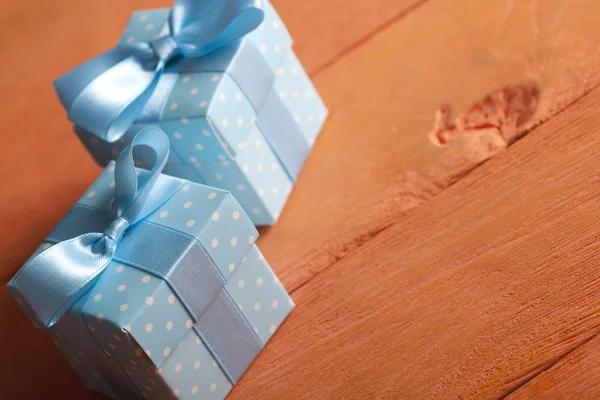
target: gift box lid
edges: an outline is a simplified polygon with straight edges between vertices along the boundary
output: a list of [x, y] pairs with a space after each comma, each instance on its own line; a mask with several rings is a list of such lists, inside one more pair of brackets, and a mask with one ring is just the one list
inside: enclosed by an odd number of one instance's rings
[[[239, 146], [244, 146], [251, 129], [256, 121], [259, 110], [265, 101], [275, 82], [275, 71], [284, 61], [292, 43], [291, 38], [284, 25], [269, 2], [265, 2], [264, 7], [265, 19], [261, 25], [239, 42], [227, 46], [199, 59], [184, 59], [169, 66], [162, 75], [157, 86], [138, 120], [140, 124], [155, 122], [160, 119], [162, 123], [176, 121], [182, 125], [187, 125], [194, 119], [207, 119], [210, 126], [203, 129], [203, 133], [211, 132], [220, 139], [222, 148], [234, 159], [237, 154]], [[170, 9], [162, 9], [138, 11], [133, 14], [120, 41], [122, 45], [135, 42], [149, 42], [162, 36], [164, 32]]]
[[[164, 281], [134, 268], [128, 268], [116, 261], [112, 268], [108, 268], [103, 277], [94, 289], [94, 293], [84, 310], [84, 317], [92, 327], [99, 314], [104, 321], [128, 330], [142, 348], [148, 350], [147, 354], [154, 365], [161, 366], [169, 354], [167, 348], [173, 349], [191, 328], [192, 321], [184, 308], [171, 306], [176, 303], [176, 298], [171, 289]], [[230, 266], [238, 264], [251, 248], [258, 235], [252, 223], [230, 194], [226, 191], [192, 183], [185, 183], [178, 192], [161, 207], [146, 218], [146, 221], [177, 230], [196, 237], [219, 270], [226, 281], [232, 272]], [[104, 172], [80, 200], [79, 204], [92, 207], [110, 209], [112, 201], [112, 194], [110, 190], [101, 190], [114, 186], [114, 162], [111, 162]], [[150, 333], [153, 329], [149, 323], [149, 319], [154, 319], [156, 326], [163, 328], [160, 335], [137, 335], [137, 333]], [[109, 337], [103, 342], [106, 351], [111, 352]], [[167, 300], [160, 303], [150, 299], [163, 297]], [[115, 313], [103, 314], [102, 310], [113, 309]], [[186, 321], [177, 324], [172, 321]]]
[[[273, 71], [280, 66], [285, 58], [289, 48], [293, 45], [293, 41], [285, 25], [269, 1], [264, 0], [263, 5], [264, 19], [258, 28], [248, 34], [246, 38], [252, 42], [260, 51]], [[119, 44], [126, 44], [138, 41], [149, 42], [159, 37], [167, 21], [170, 10], [169, 8], [161, 8], [157, 9], [141, 10], [133, 12], [124, 32], [119, 40]], [[222, 70], [222, 67], [215, 67], [215, 71]]]

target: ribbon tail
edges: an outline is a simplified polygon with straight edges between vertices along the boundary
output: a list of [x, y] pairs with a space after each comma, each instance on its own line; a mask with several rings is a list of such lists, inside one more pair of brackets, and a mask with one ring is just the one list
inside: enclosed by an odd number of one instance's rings
[[94, 286], [101, 276], [112, 257], [115, 249], [114, 242], [99, 233], [88, 233], [60, 243], [48, 249], [29, 261], [25, 265], [12, 280], [9, 285], [26, 299], [34, 312], [43, 324], [47, 327], [51, 327], [84, 295]]

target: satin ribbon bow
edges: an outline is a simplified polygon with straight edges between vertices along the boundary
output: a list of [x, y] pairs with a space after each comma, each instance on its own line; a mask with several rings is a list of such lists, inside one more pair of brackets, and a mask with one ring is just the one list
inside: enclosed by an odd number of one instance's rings
[[[140, 131], [128, 147], [124, 149], [117, 159], [115, 169], [115, 197], [113, 205], [114, 219], [103, 233], [86, 233], [69, 240], [61, 242], [46, 250], [27, 262], [13, 279], [12, 283], [28, 301], [33, 310], [46, 327], [50, 327], [56, 323], [68, 309], [95, 285], [112, 259], [121, 239], [127, 230], [156, 210], [170, 198], [181, 187], [181, 181], [166, 178], [160, 173], [167, 162], [170, 144], [167, 136], [158, 128], [147, 128]], [[133, 146], [146, 146], [154, 152], [156, 162], [152, 169], [147, 173], [137, 177], [133, 157]]]
[[199, 58], [241, 38], [259, 26], [263, 19], [262, 0], [176, 0], [171, 10], [164, 35], [151, 42], [137, 42], [121, 45], [84, 63], [56, 80], [54, 86], [63, 105], [68, 111], [69, 120], [106, 141], [113, 142], [122, 137], [140, 115], [154, 90], [166, 66], [180, 58]]

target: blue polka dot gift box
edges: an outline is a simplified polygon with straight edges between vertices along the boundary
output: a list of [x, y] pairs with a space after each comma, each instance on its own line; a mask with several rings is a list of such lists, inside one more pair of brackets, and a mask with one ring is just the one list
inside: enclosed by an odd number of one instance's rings
[[158, 9], [135, 12], [115, 48], [88, 61], [56, 80], [55, 87], [71, 121], [75, 123], [75, 131], [98, 163], [102, 165], [115, 158], [141, 128], [155, 125], [165, 131], [171, 140], [172, 151], [164, 173], [231, 191], [255, 225], [270, 225], [276, 222], [327, 115], [327, 110], [291, 48], [292, 40], [283, 23], [269, 2], [264, 0], [176, 0], [171, 9]]
[[[110, 162], [106, 169], [8, 284], [9, 291], [34, 324], [48, 334], [87, 386], [112, 398], [125, 399], [223, 399], [237, 382], [295, 305], [255, 245], [258, 232], [237, 201], [227, 192], [160, 173], [168, 158], [169, 144], [167, 136], [155, 127], [140, 131], [115, 162]], [[151, 154], [155, 161], [150, 170], [135, 168], [133, 147]]]

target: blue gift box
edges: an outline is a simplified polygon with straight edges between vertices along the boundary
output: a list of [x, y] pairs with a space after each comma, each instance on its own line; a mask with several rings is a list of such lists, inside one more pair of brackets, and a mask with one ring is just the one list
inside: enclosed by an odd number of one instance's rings
[[[256, 6], [264, 12], [264, 19], [260, 25], [242, 38], [201, 57], [185, 59], [168, 64], [135, 121], [118, 140], [108, 140], [83, 127], [81, 121], [70, 117], [76, 123], [75, 132], [99, 164], [103, 165], [115, 158], [141, 128], [155, 125], [164, 130], [171, 140], [172, 152], [164, 173], [231, 191], [255, 225], [269, 225], [276, 222], [308, 154], [321, 129], [327, 115], [326, 108], [291, 48], [292, 40], [283, 23], [269, 2], [265, 1]], [[116, 49], [159, 40], [168, 32], [169, 8], [134, 12]], [[57, 81], [57, 91], [68, 110], [73, 101], [63, 94], [71, 84], [72, 72]], [[103, 102], [91, 102], [95, 108]]]
[[[60, 286], [65, 272], [61, 269], [60, 277], [48, 272], [48, 265], [42, 265], [44, 279], [36, 279], [32, 288], [23, 283], [25, 270], [31, 262], [68, 243], [80, 233], [97, 231], [103, 227], [97, 223], [114, 211], [115, 195], [119, 196], [119, 181], [116, 177], [115, 162], [110, 162], [104, 171], [9, 284], [11, 294], [36, 326], [46, 331], [88, 387], [113, 398], [183, 399], [194, 398], [223, 399], [293, 308], [293, 303], [254, 243], [258, 234], [250, 219], [229, 192], [164, 175], [158, 180], [175, 188], [158, 207], [124, 234], [117, 250], [106, 266], [100, 278], [53, 323], [35, 309], [36, 304], [52, 302], [44, 298], [36, 300], [44, 290], [42, 280]], [[174, 259], [173, 268], [162, 277], [148, 272], [148, 264]], [[149, 171], [137, 169], [140, 183], [148, 179]], [[159, 235], [176, 236], [175, 240], [160, 242]], [[60, 257], [46, 255], [51, 258], [65, 260], [64, 252]]]

